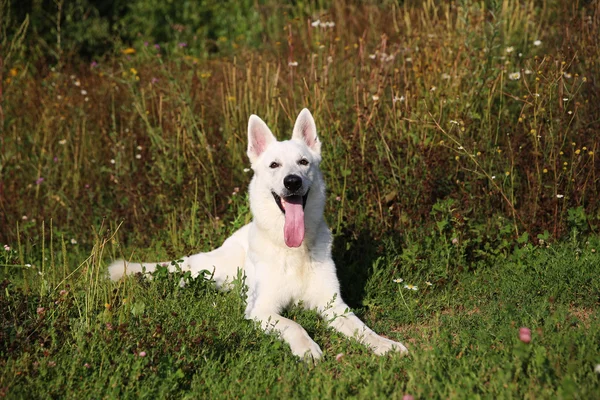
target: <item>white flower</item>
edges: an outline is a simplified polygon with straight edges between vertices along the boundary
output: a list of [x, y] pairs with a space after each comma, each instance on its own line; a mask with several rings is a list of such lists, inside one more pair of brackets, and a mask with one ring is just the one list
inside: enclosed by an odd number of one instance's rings
[[529, 69], [525, 69], [524, 72], [524, 74], [528, 75], [532, 74], [533, 71]]
[[31, 268], [33, 266], [30, 264], [25, 264], [26, 269], [27, 268]]
[[335, 22], [322, 22], [321, 25], [324, 28], [331, 28], [335, 27]]
[[87, 95], [87, 91], [84, 89], [82, 89], [81, 92], [82, 95]]
[[379, 100], [379, 96], [377, 95], [373, 95], [372, 98], [372, 100], [376, 102], [377, 101]]
[[566, 79], [570, 79], [572, 78], [572, 74], [568, 73], [569, 72], [564, 72], [563, 75]]
[[411, 61], [413, 61], [411, 57], [407, 57], [405, 60], [406, 62], [411, 63], [413, 62]]
[[293, 67], [294, 67], [298, 66], [298, 62], [296, 61], [292, 61], [288, 63], [288, 66]]
[[321, 23], [320, 20], [316, 19], [318, 20], [313, 21], [311, 24], [312, 27], [318, 27], [320, 24]]
[[451, 76], [449, 74], [445, 73], [444, 72], [441, 76], [442, 79], [447, 80], [451, 79]]
[[74, 85], [79, 87], [81, 84], [79, 80], [78, 80], [74, 82]]
[[410, 290], [417, 291], [418, 289], [418, 287], [413, 285], [405, 285], [404, 288]]
[[137, 154], [136, 153], [135, 158], [139, 160], [140, 159], [142, 158], [141, 154]]
[[535, 40], [533, 43], [534, 46], [540, 46], [542, 44], [541, 40]]
[[496, 179], [496, 176], [494, 175], [492, 176], [491, 177], [492, 180]]
[[77, 244], [77, 240], [73, 238], [70, 240], [70, 243], [74, 245]]
[[570, 110], [566, 113], [568, 113], [570, 115], [574, 112]]
[[513, 72], [508, 75], [509, 79], [512, 80], [518, 80], [522, 77], [521, 76], [520, 72], [516, 71], [518, 72]]
[[597, 364], [594, 369], [594, 372], [598, 374], [600, 374], [600, 364]]
[[391, 54], [387, 56], [386, 56], [384, 60], [385, 62], [389, 62], [394, 60], [395, 56]]
[[402, 283], [403, 281], [403, 279], [401, 278], [397, 278], [393, 279], [393, 282], [396, 283]]
[[65, 145], [67, 142], [67, 140], [65, 139], [63, 139], [58, 142], [60, 145]]
[[113, 159], [111, 159], [110, 162], [111, 164], [115, 164], [117, 162]]
[[141, 151], [142, 150], [142, 146], [140, 145], [138, 145], [137, 148], [137, 150]]
[[426, 281], [427, 286], [432, 286], [433, 285], [430, 281]]
[[455, 125], [459, 125], [460, 124], [459, 122], [454, 120], [450, 120], [450, 123]]
[[556, 197], [560, 199], [561, 199], [565, 196], [561, 194], [557, 194]]
[[370, 53], [369, 58], [374, 60], [376, 58], [376, 54], [371, 54]]
[[512, 46], [508, 46], [510, 47], [506, 47], [505, 52], [508, 54], [512, 53], [514, 51], [514, 47]]
[[569, 98], [565, 98], [567, 97], [563, 98], [562, 97], [563, 102], [565, 102], [569, 101]]
[[399, 101], [399, 102], [403, 102], [405, 101], [405, 97], [403, 96], [397, 97], [399, 96], [395, 96], [393, 99], [393, 103], [395, 103]]
[[4, 250], [6, 251], [10, 251], [11, 249], [8, 245], [4, 245]]
[[430, 89], [431, 92], [433, 92], [437, 90], [437, 87], [436, 86], [432, 86]]
[[250, 171], [250, 169], [248, 168], [244, 168], [243, 171], [244, 172], [246, 173]]

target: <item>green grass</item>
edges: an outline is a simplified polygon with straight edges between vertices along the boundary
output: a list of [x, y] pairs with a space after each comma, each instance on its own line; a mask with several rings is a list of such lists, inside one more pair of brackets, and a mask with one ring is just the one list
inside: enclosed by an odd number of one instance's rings
[[[12, 398], [53, 397], [221, 397], [321, 397], [400, 398], [407, 393], [419, 398], [593, 398], [600, 390], [594, 367], [600, 363], [599, 282], [600, 163], [598, 159], [600, 26], [598, 2], [531, 1], [360, 3], [340, 1], [298, 2], [283, 8], [267, 0], [251, 11], [252, 30], [238, 39], [242, 24], [212, 42], [211, 34], [232, 23], [218, 19], [194, 40], [195, 12], [169, 38], [167, 26], [125, 42], [132, 32], [146, 32], [153, 23], [135, 24], [153, 4], [136, 1], [139, 12], [118, 40], [71, 56], [74, 33], [89, 24], [77, 47], [106, 39], [93, 33], [105, 24], [92, 13], [84, 21], [69, 7], [57, 14], [80, 23], [45, 32], [41, 14], [3, 19], [0, 72], [0, 245], [0, 370], [0, 395]], [[108, 261], [119, 258], [139, 260], [170, 259], [218, 247], [227, 236], [251, 219], [245, 193], [251, 174], [245, 153], [247, 120], [253, 112], [264, 119], [280, 139], [288, 138], [298, 111], [307, 106], [314, 115], [323, 145], [323, 171], [329, 188], [325, 216], [335, 235], [333, 251], [345, 301], [376, 331], [408, 345], [410, 357], [374, 357], [367, 349], [326, 329], [314, 313], [292, 309], [287, 314], [304, 325], [326, 354], [317, 366], [298, 362], [278, 339], [264, 334], [243, 317], [242, 284], [232, 293], [217, 293], [208, 282], [193, 282], [182, 290], [178, 276], [158, 275], [151, 283], [134, 277], [115, 284], [104, 279]], [[530, 345], [518, 340], [521, 325], [534, 331]], [[84, 57], [109, 46], [91, 65]], [[216, 15], [228, 15], [227, 6], [211, 5]], [[162, 37], [159, 50], [153, 46], [156, 34]], [[312, 26], [317, 19], [336, 26]], [[403, 284], [417, 285], [418, 291], [405, 290]]]
[[[315, 313], [292, 309], [287, 314], [302, 324], [325, 351], [323, 361], [313, 366], [297, 360], [282, 341], [261, 332], [254, 324], [243, 319], [243, 303], [239, 287], [230, 293], [217, 293], [207, 281], [195, 281], [182, 290], [178, 275], [160, 275], [152, 282], [133, 278], [117, 283], [98, 281], [96, 290], [106, 296], [106, 304], [86, 305], [91, 291], [83, 277], [61, 291], [35, 287], [27, 294], [19, 285], [6, 281], [2, 284], [2, 372], [0, 376], [4, 393], [11, 398], [50, 397], [208, 397], [212, 398], [255, 397], [320, 398], [324, 397], [401, 398], [406, 392], [420, 398], [510, 397], [525, 398], [593, 398], [600, 387], [600, 378], [593, 370], [600, 361], [600, 324], [597, 304], [600, 285], [597, 276], [599, 240], [587, 244], [569, 243], [538, 248], [529, 244], [515, 248], [512, 254], [491, 267], [452, 273], [447, 279], [438, 279], [424, 271], [398, 271], [393, 261], [399, 254], [389, 253], [376, 263], [381, 268], [364, 283], [369, 306], [357, 309], [360, 316], [376, 330], [409, 346], [410, 356], [376, 357], [362, 346], [326, 328]], [[531, 328], [534, 335], [530, 344], [519, 342], [518, 329], [523, 326]], [[411, 292], [392, 279], [400, 277], [420, 290]], [[42, 287], [45, 278], [31, 280]], [[430, 265], [433, 270], [441, 266], [441, 260]]]

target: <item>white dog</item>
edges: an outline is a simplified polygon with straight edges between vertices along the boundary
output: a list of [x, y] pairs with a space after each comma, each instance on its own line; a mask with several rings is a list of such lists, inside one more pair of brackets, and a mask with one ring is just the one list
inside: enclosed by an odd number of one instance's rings
[[[179, 267], [184, 271], [190, 271], [194, 277], [204, 270], [214, 270], [213, 278], [219, 288], [227, 289], [228, 283], [237, 276], [238, 269], [242, 269], [248, 289], [246, 318], [259, 321], [264, 330], [278, 332], [289, 345], [294, 356], [320, 358], [322, 350], [299, 324], [280, 315], [281, 311], [292, 304], [301, 303], [306, 309], [316, 309], [332, 328], [369, 346], [378, 355], [393, 351], [407, 352], [406, 346], [377, 335], [353, 314], [342, 300], [334, 263], [331, 256], [332, 236], [323, 216], [325, 201], [325, 186], [319, 166], [321, 159], [321, 144], [317, 136], [316, 126], [310, 111], [303, 109], [296, 120], [291, 140], [279, 142], [260, 118], [254, 115], [249, 118], [247, 152], [254, 174], [249, 187], [249, 195], [253, 221], [237, 231], [217, 250], [185, 257]], [[156, 263], [130, 263], [120, 260], [108, 267], [111, 278], [116, 281], [126, 274], [155, 271]]]

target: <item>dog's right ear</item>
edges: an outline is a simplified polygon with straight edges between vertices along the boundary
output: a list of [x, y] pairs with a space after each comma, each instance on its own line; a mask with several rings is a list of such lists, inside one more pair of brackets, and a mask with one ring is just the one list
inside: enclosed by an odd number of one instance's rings
[[251, 164], [253, 164], [259, 156], [263, 153], [270, 143], [271, 143], [277, 140], [263, 120], [254, 114], [250, 116], [248, 126], [248, 145], [247, 154], [250, 160]]

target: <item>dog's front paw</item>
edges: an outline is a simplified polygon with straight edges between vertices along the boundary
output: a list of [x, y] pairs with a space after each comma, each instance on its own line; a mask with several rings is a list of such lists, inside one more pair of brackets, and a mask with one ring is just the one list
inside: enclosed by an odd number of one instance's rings
[[319, 360], [322, 356], [322, 351], [317, 343], [308, 337], [302, 337], [297, 340], [289, 343], [293, 354], [303, 359], [308, 362], [315, 361]]
[[379, 355], [383, 355], [387, 353], [392, 351], [397, 352], [404, 354], [408, 354], [408, 349], [402, 344], [380, 336], [376, 335], [368, 343], [373, 350], [375, 354]]

